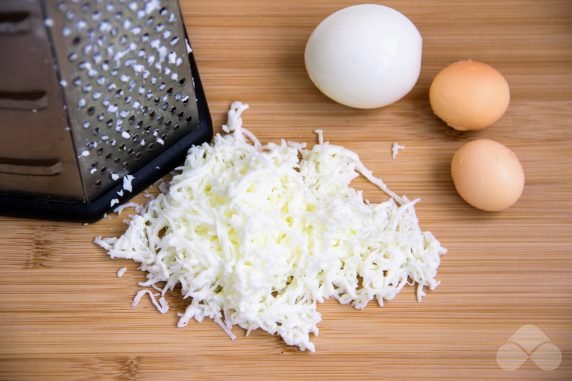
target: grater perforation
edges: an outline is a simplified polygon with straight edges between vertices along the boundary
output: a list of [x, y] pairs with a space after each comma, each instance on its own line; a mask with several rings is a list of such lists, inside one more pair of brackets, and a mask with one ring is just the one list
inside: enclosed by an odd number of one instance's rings
[[[79, 157], [90, 176], [84, 178], [84, 182], [91, 183], [97, 190], [113, 184], [113, 178], [108, 173], [123, 175], [137, 168], [137, 164], [177, 138], [181, 123], [193, 123], [193, 114], [196, 110], [186, 110], [188, 103], [188, 94], [194, 94], [185, 77], [177, 74], [176, 67], [189, 64], [182, 46], [177, 49], [177, 44], [183, 31], [175, 25], [175, 12], [169, 8], [173, 2], [168, 3], [157, 9], [156, 2], [148, 2], [142, 5], [132, 1], [122, 12], [112, 1], [91, 13], [92, 4], [64, 0], [58, 2], [58, 10], [65, 15], [62, 38], [69, 40], [69, 52], [65, 52], [70, 71], [66, 71], [68, 78], [61, 78], [64, 83], [73, 82], [75, 88], [66, 88], [66, 93], [78, 98], [78, 109], [85, 112], [76, 116], [79, 123], [92, 134], [91, 140], [84, 133], [74, 136], [76, 145], [84, 148]], [[104, 139], [93, 140], [93, 136], [100, 137], [100, 131], [95, 122], [102, 119], [107, 120], [106, 124], [109, 129]], [[140, 118], [139, 128], [146, 124], [144, 133], [147, 139], [143, 138], [131, 127], [136, 118]], [[144, 19], [143, 25], [134, 23], [133, 18]], [[91, 171], [94, 166], [102, 167], [99, 171]], [[140, 100], [133, 105], [133, 98]], [[156, 109], [161, 101], [164, 106]], [[122, 142], [117, 151], [117, 142]], [[60, 21], [54, 16], [55, 23]], [[107, 72], [110, 76], [100, 75]], [[123, 27], [123, 33], [118, 32]]]
[[[197, 143], [209, 139], [212, 134], [208, 112], [199, 78], [190, 68], [196, 71], [191, 49], [181, 17], [178, 2], [171, 0], [20, 0], [4, 0], [0, 5], [0, 13], [3, 6], [30, 8], [34, 17], [41, 15], [41, 31], [36, 18], [30, 20], [50, 43], [55, 85], [58, 90], [45, 93], [53, 100], [60, 96], [63, 103], [61, 134], [69, 139], [74, 152], [73, 157], [66, 157], [67, 169], [75, 159], [77, 173], [66, 172], [61, 175], [63, 182], [66, 174], [74, 183], [74, 190], [69, 189], [65, 197], [71, 202], [91, 203], [115, 191], [124, 176], [143, 170], [160, 157], [161, 164], [167, 161], [164, 154], [174, 147], [180, 157], [185, 150], [184, 144]], [[59, 198], [56, 191], [50, 194], [49, 190], [35, 190], [31, 195], [38, 200]], [[0, 172], [0, 199], [5, 191], [4, 178]], [[40, 179], [33, 179], [36, 184], [49, 183]], [[77, 191], [78, 180], [81, 185], [81, 192]], [[154, 165], [159, 171], [163, 165]], [[158, 178], [159, 172], [151, 176]]]

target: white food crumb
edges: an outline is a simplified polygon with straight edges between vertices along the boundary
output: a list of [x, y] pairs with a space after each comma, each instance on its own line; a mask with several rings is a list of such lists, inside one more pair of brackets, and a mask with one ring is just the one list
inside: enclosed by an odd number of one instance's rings
[[126, 139], [129, 139], [131, 137], [129, 133], [125, 131], [124, 130], [121, 134], [122, 137]]
[[175, 52], [172, 52], [168, 54], [168, 63], [171, 64], [175, 64], [177, 59], [177, 56]]
[[317, 134], [318, 138], [318, 144], [320, 144], [320, 145], [324, 143], [324, 139], [323, 130], [321, 129], [317, 129], [313, 131]]
[[81, 152], [81, 156], [83, 157], [87, 157], [90, 156], [90, 152], [87, 150], [85, 150]]
[[54, 26], [54, 20], [50, 18], [46, 18], [44, 21], [45, 26], [49, 27], [50, 28]]
[[130, 175], [127, 175], [123, 177], [123, 189], [128, 192], [132, 192], [133, 191], [132, 182], [134, 180], [134, 176]]
[[119, 175], [115, 173], [112, 173], [111, 176], [110, 176], [113, 181], [115, 181], [119, 179]]
[[161, 5], [159, 0], [149, 0], [145, 6], [145, 12], [148, 16], [149, 15], [156, 10], [158, 10], [159, 9]]
[[396, 142], [394, 142], [392, 146], [392, 159], [396, 159], [400, 151], [406, 148], [407, 147], [403, 146]]
[[115, 198], [116, 199], [112, 199], [110, 203], [110, 207], [112, 207], [118, 204], [119, 204], [119, 200]]
[[127, 268], [125, 267], [121, 267], [123, 268], [118, 269], [116, 273], [116, 276], [119, 278], [123, 277], [127, 270]]
[[130, 208], [134, 208], [136, 212], [137, 212], [141, 211], [143, 207], [142, 206], [138, 204], [133, 202], [129, 202], [129, 203], [124, 204], [115, 208], [113, 211], [117, 214], [121, 214], [123, 210]]

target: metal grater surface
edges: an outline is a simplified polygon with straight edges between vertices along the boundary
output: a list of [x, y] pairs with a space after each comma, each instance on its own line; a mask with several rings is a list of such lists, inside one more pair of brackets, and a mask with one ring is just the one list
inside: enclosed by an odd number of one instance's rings
[[117, 183], [124, 175], [132, 173], [158, 154], [167, 149], [199, 125], [199, 114], [192, 77], [179, 73], [189, 73], [191, 49], [186, 37], [178, 3], [174, 0], [149, 0], [145, 1], [123, 0], [46, 0], [44, 4], [47, 17], [45, 23], [54, 42], [53, 47], [68, 115], [69, 129], [74, 143], [86, 201], [93, 200]]

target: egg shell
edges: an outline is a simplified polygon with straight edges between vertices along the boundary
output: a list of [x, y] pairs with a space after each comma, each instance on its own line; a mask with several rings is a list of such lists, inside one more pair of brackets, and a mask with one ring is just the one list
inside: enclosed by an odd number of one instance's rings
[[452, 160], [451, 167], [452, 177], [457, 191], [464, 200], [476, 208], [487, 211], [502, 211], [515, 204], [522, 194], [525, 183], [525, 175], [521, 164], [515, 153], [501, 143], [492, 140], [478, 139], [463, 145], [455, 154]]
[[478, 130], [488, 127], [497, 122], [507, 111], [510, 101], [510, 91], [509, 84], [501, 73], [488, 64], [470, 60], [466, 60], [453, 63], [442, 70], [434, 79], [430, 88], [430, 103], [435, 114], [450, 126], [459, 131]]
[[392, 8], [375, 4], [362, 4], [348, 7], [335, 12], [320, 23], [308, 40], [305, 51], [305, 64], [309, 77], [322, 92], [333, 100], [350, 107], [364, 109], [379, 108], [395, 102], [410, 92], [418, 80], [421, 68], [422, 46], [422, 37], [415, 25], [403, 14]]

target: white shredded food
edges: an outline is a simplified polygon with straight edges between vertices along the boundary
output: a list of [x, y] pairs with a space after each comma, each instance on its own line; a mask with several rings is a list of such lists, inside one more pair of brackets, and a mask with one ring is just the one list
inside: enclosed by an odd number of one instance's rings
[[[160, 296], [146, 289], [137, 294], [134, 305], [146, 294], [163, 314], [169, 310], [164, 295], [180, 284], [183, 297], [191, 302], [181, 315], [177, 326], [185, 327], [191, 319], [199, 321], [210, 317], [233, 339], [232, 326], [237, 325], [249, 332], [259, 328], [271, 334], [278, 334], [289, 345], [298, 346], [300, 350], [315, 350], [309, 334], [318, 335], [318, 322], [322, 319], [316, 304], [332, 298], [361, 310], [374, 298], [381, 307], [385, 300], [392, 300], [406, 284], [417, 285], [418, 301], [424, 294], [423, 287], [433, 289], [439, 285], [435, 278], [442, 254], [446, 251], [432, 234], [421, 231], [414, 207], [418, 200], [411, 201], [392, 192], [361, 163], [357, 154], [342, 147], [323, 142], [322, 131], [318, 131], [320, 143], [307, 150], [304, 144], [283, 141], [262, 146], [251, 132], [243, 128], [241, 114], [249, 107], [236, 101], [230, 108], [225, 134], [216, 136], [213, 143], [191, 148], [184, 164], [173, 178], [168, 191], [149, 201], [147, 208], [131, 218], [126, 232], [118, 238], [95, 239], [114, 258], [128, 258], [140, 263], [141, 269], [147, 272], [147, 281], [139, 285], [161, 290]], [[352, 188], [350, 183], [360, 173], [392, 197], [381, 204], [368, 203], [361, 192]]]

